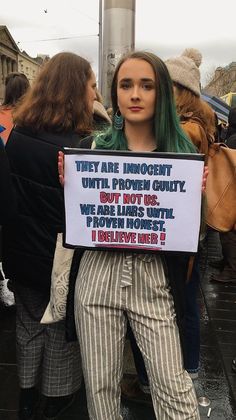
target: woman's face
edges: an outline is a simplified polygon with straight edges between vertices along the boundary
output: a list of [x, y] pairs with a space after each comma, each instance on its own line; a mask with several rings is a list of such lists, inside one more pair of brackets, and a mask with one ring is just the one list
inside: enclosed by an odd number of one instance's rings
[[96, 79], [94, 74], [93, 71], [92, 71], [90, 79], [88, 80], [87, 89], [87, 95], [88, 105], [91, 112], [93, 111], [93, 105], [94, 101], [96, 98]]
[[117, 79], [117, 100], [120, 111], [126, 121], [135, 124], [145, 123], [149, 121], [151, 122], [154, 116], [155, 111], [156, 93], [156, 83], [154, 70], [148, 62], [142, 59], [132, 59], [132, 58], [125, 61], [121, 66], [118, 72]]

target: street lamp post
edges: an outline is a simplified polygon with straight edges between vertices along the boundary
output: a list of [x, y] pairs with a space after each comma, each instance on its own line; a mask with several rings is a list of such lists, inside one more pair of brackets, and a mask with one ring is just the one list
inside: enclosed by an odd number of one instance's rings
[[134, 49], [135, 43], [135, 0], [100, 0], [99, 19], [99, 24], [100, 28], [99, 35], [99, 85], [104, 101], [105, 106], [109, 107], [111, 103], [110, 96], [110, 91], [112, 79], [116, 65], [122, 56], [128, 52]]

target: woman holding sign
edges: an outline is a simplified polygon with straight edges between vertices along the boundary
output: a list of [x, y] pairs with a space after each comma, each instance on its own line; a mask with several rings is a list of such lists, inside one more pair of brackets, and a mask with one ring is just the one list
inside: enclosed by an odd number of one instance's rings
[[[215, 124], [215, 117], [212, 108], [205, 102], [201, 98], [199, 65], [201, 65], [202, 57], [200, 51], [192, 48], [187, 48], [180, 56], [171, 58], [165, 62], [173, 83], [175, 100], [177, 113], [179, 117], [181, 127], [192, 142], [196, 147], [198, 152], [205, 154], [205, 160], [207, 163], [208, 148], [209, 142], [214, 142]], [[192, 273], [189, 272], [189, 278], [186, 287], [185, 322], [185, 334], [184, 332], [186, 353], [185, 362], [185, 368], [193, 380], [198, 377], [200, 354], [200, 322], [199, 309], [197, 299], [199, 290], [200, 276], [199, 259], [196, 255], [193, 262], [192, 258]], [[123, 380], [122, 387], [123, 396], [131, 400], [138, 397], [146, 401], [148, 392], [148, 380], [143, 361], [132, 335], [131, 336], [131, 343], [138, 374], [138, 378], [133, 381]], [[141, 392], [144, 388], [146, 393]]]
[[[128, 319], [145, 361], [150, 383], [152, 397], [156, 418], [177, 420], [192, 419], [199, 419], [198, 406], [192, 382], [188, 374], [184, 369], [183, 360], [184, 349], [181, 345], [182, 332], [184, 292], [188, 263], [188, 257], [184, 255], [136, 254], [124, 251], [85, 251], [81, 261], [75, 289], [75, 319], [82, 352], [83, 369], [87, 393], [89, 415], [92, 420], [117, 420], [122, 418], [120, 412], [120, 384], [122, 376], [122, 360]], [[112, 127], [108, 133], [95, 139], [94, 148], [101, 149], [141, 151], [179, 152], [194, 153], [196, 149], [180, 128], [174, 105], [172, 84], [165, 64], [153, 54], [144, 52], [134, 52], [121, 60], [115, 71], [111, 90], [114, 119]], [[63, 181], [63, 156], [59, 160], [59, 169], [61, 181]]]

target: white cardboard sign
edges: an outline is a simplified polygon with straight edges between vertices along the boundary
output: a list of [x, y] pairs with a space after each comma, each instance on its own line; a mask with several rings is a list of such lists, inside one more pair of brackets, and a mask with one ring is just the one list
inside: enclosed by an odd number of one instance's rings
[[204, 164], [204, 156], [197, 154], [149, 153], [91, 151], [80, 149], [68, 149], [65, 153], [65, 184], [64, 188], [66, 229], [64, 239], [64, 246], [81, 247], [88, 249], [122, 249], [138, 251], [172, 251], [197, 253], [200, 226], [201, 192], [202, 177]]

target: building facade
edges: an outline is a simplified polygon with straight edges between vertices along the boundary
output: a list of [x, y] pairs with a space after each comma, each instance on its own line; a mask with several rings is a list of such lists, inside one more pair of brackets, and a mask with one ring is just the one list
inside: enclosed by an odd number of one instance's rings
[[2, 101], [4, 93], [4, 85], [5, 79], [8, 74], [13, 71], [18, 71], [18, 55], [20, 51], [18, 47], [7, 28], [4, 26], [0, 26], [0, 101]]
[[36, 59], [30, 57], [26, 52], [21, 52], [6, 26], [0, 26], [0, 102], [1, 104], [4, 97], [5, 81], [7, 75], [12, 72], [17, 71], [25, 74], [29, 80], [30, 83], [32, 83], [39, 71], [43, 61], [40, 57]]
[[42, 60], [37, 58], [35, 59], [31, 58], [25, 51], [18, 53], [18, 71], [25, 74], [29, 81], [31, 85], [40, 70], [40, 69], [42, 62]]
[[216, 70], [214, 75], [212, 79], [208, 84], [208, 85], [204, 87], [204, 92], [208, 94], [216, 95], [216, 96], [220, 97], [228, 93], [229, 92], [236, 92], [236, 62], [232, 62], [227, 66], [223, 68], [224, 67], [218, 67]]

